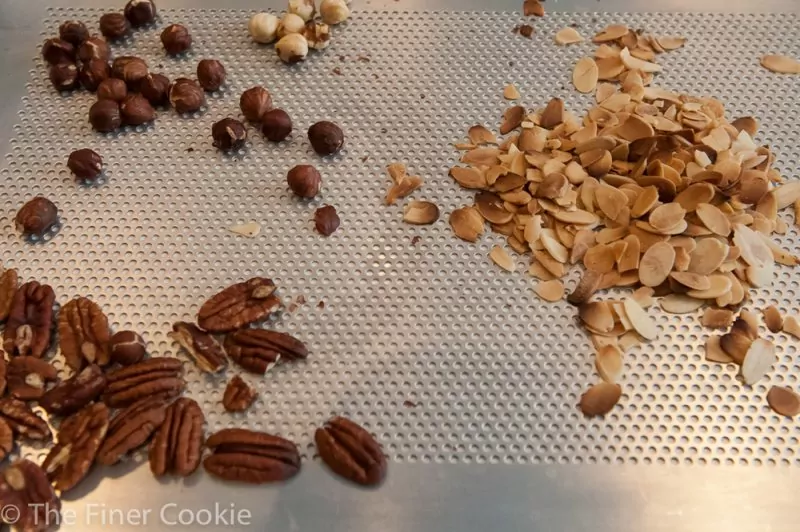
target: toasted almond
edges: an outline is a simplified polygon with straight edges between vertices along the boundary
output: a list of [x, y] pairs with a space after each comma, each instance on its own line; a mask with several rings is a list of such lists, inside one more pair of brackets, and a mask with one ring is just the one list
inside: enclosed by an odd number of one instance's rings
[[647, 250], [641, 258], [639, 265], [639, 276], [641, 283], [645, 286], [655, 287], [663, 283], [669, 275], [675, 262], [675, 250], [672, 246], [665, 242], [661, 242], [654, 245]]
[[438, 220], [440, 214], [438, 206], [431, 202], [425, 201], [414, 200], [405, 205], [403, 220], [408, 223], [418, 225], [428, 225], [433, 223]]
[[778, 211], [796, 203], [800, 198], [800, 180], [795, 180], [784, 183], [772, 190], [776, 198]]
[[765, 324], [770, 331], [774, 333], [777, 333], [783, 330], [784, 324], [784, 319], [780, 312], [774, 305], [770, 305], [762, 310]]
[[398, 183], [392, 185], [387, 193], [385, 200], [386, 205], [393, 205], [397, 200], [408, 196], [422, 186], [423, 182], [422, 178], [418, 176], [403, 176]]
[[617, 40], [627, 34], [629, 30], [627, 26], [620, 24], [613, 25], [610, 25], [605, 28], [594, 36], [592, 40], [596, 43], [603, 43]]
[[653, 186], [643, 187], [641, 192], [637, 197], [631, 209], [631, 217], [638, 218], [643, 216], [652, 210], [658, 202], [658, 189]]
[[740, 319], [734, 321], [734, 327], [730, 332], [723, 335], [720, 339], [720, 345], [724, 352], [730, 356], [737, 364], [742, 364], [748, 350], [754, 340], [751, 337], [734, 328]]
[[708, 275], [717, 270], [724, 261], [728, 253], [728, 246], [715, 238], [705, 238], [698, 241], [697, 246], [692, 253], [688, 271], [702, 275]]
[[760, 63], [763, 67], [773, 72], [789, 74], [800, 74], [800, 61], [788, 56], [782, 55], [765, 55], [761, 57]]
[[746, 279], [753, 287], [766, 287], [771, 286], [775, 276], [775, 268], [774, 263], [769, 263], [762, 266], [750, 266], [746, 268]]
[[525, 0], [523, 4], [523, 12], [525, 16], [536, 16], [540, 17], [544, 16], [545, 12], [544, 8], [540, 0]]
[[513, 84], [510, 84], [505, 86], [503, 93], [504, 98], [508, 100], [518, 100], [521, 96], [518, 90]]
[[661, 308], [666, 312], [673, 314], [682, 314], [691, 313], [702, 307], [706, 303], [702, 300], [700, 300], [681, 294], [669, 294], [661, 299], [660, 302]]
[[463, 207], [453, 211], [450, 216], [449, 221], [451, 227], [456, 235], [462, 239], [471, 242], [475, 242], [484, 233], [484, 220], [475, 207]]
[[606, 382], [600, 382], [589, 388], [581, 397], [579, 404], [579, 408], [583, 414], [590, 417], [604, 415], [611, 411], [621, 398], [622, 390], [619, 385]]
[[632, 142], [639, 139], [652, 137], [655, 133], [653, 127], [642, 118], [632, 113], [615, 131], [616, 135], [630, 142]]
[[595, 361], [596, 368], [600, 377], [606, 382], [611, 383], [615, 383], [620, 380], [622, 374], [623, 366], [622, 354], [619, 348], [612, 345], [608, 345], [599, 349], [596, 356]]
[[709, 288], [702, 290], [691, 290], [686, 294], [697, 299], [714, 299], [725, 293], [729, 292], [732, 287], [732, 281], [726, 276], [722, 274], [715, 274], [708, 277], [710, 284]]
[[495, 245], [491, 250], [489, 256], [492, 261], [503, 269], [509, 272], [515, 272], [515, 265], [511, 256], [502, 247]]
[[525, 115], [525, 108], [521, 106], [514, 106], [509, 108], [505, 111], [503, 116], [504, 120], [499, 129], [500, 133], [504, 135], [509, 133], [520, 126]]
[[507, 211], [501, 198], [494, 193], [485, 191], [477, 194], [475, 198], [475, 204], [480, 214], [489, 222], [495, 224], [505, 224], [509, 222], [513, 219], [513, 213]]
[[676, 203], [668, 203], [657, 207], [652, 211], [648, 219], [650, 226], [657, 232], [665, 234], [685, 220], [686, 212], [680, 204]]
[[626, 68], [630, 70], [636, 70], [647, 73], [659, 72], [663, 69], [660, 65], [643, 60], [633, 56], [627, 47], [620, 52], [620, 58]]
[[774, 261], [773, 256], [770, 248], [755, 231], [741, 224], [735, 224], [733, 242], [740, 250], [742, 259], [752, 266], [763, 266]]
[[726, 237], [731, 233], [731, 223], [725, 214], [717, 207], [708, 203], [699, 203], [696, 207], [696, 212], [698, 217], [709, 230], [718, 235]]
[[708, 328], [726, 329], [731, 326], [734, 320], [734, 316], [732, 311], [726, 309], [712, 308], [707, 308], [701, 318], [701, 325]]
[[602, 280], [603, 274], [590, 270], [586, 270], [583, 274], [572, 293], [568, 295], [567, 300], [570, 303], [574, 305], [580, 305], [586, 303], [589, 299], [597, 290]]
[[250, 238], [254, 238], [259, 234], [261, 230], [261, 226], [256, 222], [249, 222], [244, 224], [234, 225], [228, 228], [228, 231], [243, 236]]
[[609, 332], [614, 328], [615, 322], [613, 313], [610, 306], [607, 302], [599, 301], [581, 304], [579, 308], [579, 317], [583, 323], [595, 330], [601, 332]]
[[658, 337], [658, 328], [654, 321], [638, 303], [635, 299], [629, 297], [624, 300], [624, 308], [627, 317], [636, 332], [646, 339], [653, 340]]
[[735, 362], [728, 354], [724, 352], [720, 346], [720, 337], [716, 335], [708, 336], [705, 346], [705, 350], [706, 360], [711, 362], [727, 364]]
[[583, 257], [584, 264], [587, 269], [596, 271], [602, 273], [608, 273], [614, 268], [616, 261], [614, 250], [611, 245], [596, 245], [588, 250]]
[[654, 304], [656, 300], [653, 298], [654, 292], [652, 288], [643, 286], [632, 292], [631, 297], [643, 308], [648, 308]]
[[590, 57], [582, 57], [576, 64], [573, 71], [572, 78], [573, 84], [578, 91], [582, 93], [588, 93], [594, 91], [597, 85], [599, 72], [598, 67], [594, 60]]
[[547, 251], [553, 258], [562, 263], [567, 263], [569, 258], [569, 250], [557, 240], [551, 230], [544, 229], [541, 234], [540, 240]]
[[629, 331], [619, 337], [618, 341], [618, 345], [620, 349], [624, 352], [628, 352], [635, 347], [642, 344], [642, 338], [634, 331]]
[[800, 339], [800, 322], [793, 316], [789, 316], [784, 319], [782, 331], [796, 338]]
[[468, 132], [468, 136], [471, 142], [476, 145], [485, 144], [497, 144], [497, 139], [494, 133], [493, 133], [485, 127], [481, 125], [475, 125], [470, 128]]
[[531, 249], [535, 260], [541, 263], [543, 267], [556, 277], [560, 278], [566, 275], [566, 268], [564, 264], [556, 260], [546, 251], [537, 249]]
[[713, 185], [703, 182], [701, 183], [693, 183], [685, 189], [675, 198], [675, 202], [680, 204], [687, 212], [694, 212], [699, 204], [708, 203], [714, 198], [715, 192]]
[[552, 98], [548, 103], [541, 115], [540, 124], [543, 128], [551, 129], [563, 123], [564, 119], [564, 102], [559, 98]]
[[528, 274], [540, 280], [545, 281], [549, 281], [557, 278], [539, 262], [533, 262], [529, 267]]
[[696, 290], [705, 290], [711, 287], [710, 279], [706, 276], [688, 272], [672, 272], [670, 275], [675, 281], [688, 288]]
[[534, 288], [537, 295], [546, 301], [551, 302], [555, 302], [563, 299], [564, 293], [564, 284], [559, 280], [554, 278], [554, 280], [539, 282]]
[[450, 171], [450, 176], [463, 187], [469, 189], [485, 189], [487, 186], [486, 178], [484, 173], [474, 168], [460, 167], [453, 167]]
[[777, 361], [774, 345], [770, 341], [763, 339], [756, 339], [750, 346], [744, 358], [741, 368], [741, 374], [744, 381], [747, 385], [752, 385], [761, 380]]
[[627, 206], [628, 200], [627, 196], [621, 191], [608, 185], [603, 184], [595, 190], [595, 200], [598, 206], [605, 216], [611, 220], [615, 220], [619, 217], [621, 210]]
[[387, 166], [387, 171], [394, 184], [398, 184], [407, 174], [407, 169], [405, 164], [398, 162], [393, 162]]
[[786, 387], [772, 386], [768, 392], [767, 397], [767, 401], [770, 407], [777, 413], [784, 416], [791, 417], [797, 416], [800, 412], [800, 395]]
[[747, 310], [742, 310], [739, 316], [735, 321], [732, 328], [745, 335], [752, 340], [758, 339], [758, 333], [759, 325], [757, 316], [753, 313]]
[[585, 40], [579, 33], [578, 31], [571, 27], [565, 27], [558, 31], [555, 36], [555, 42], [560, 45], [566, 45], [573, 44], [581, 42]]
[[669, 36], [667, 37], [657, 37], [656, 42], [666, 51], [670, 51], [675, 50], [683, 46], [687, 40], [686, 38], [682, 37]]
[[691, 261], [691, 253], [686, 248], [680, 247], [675, 247], [676, 255], [674, 267], [673, 267], [675, 271], [681, 272], [685, 272], [687, 271]]
[[553, 218], [560, 221], [568, 224], [581, 225], [592, 225], [598, 222], [597, 216], [589, 212], [580, 209], [570, 210], [571, 211], [563, 210], [552, 213]]
[[598, 352], [602, 349], [608, 346], [618, 347], [618, 342], [616, 337], [596, 334], [590, 334], [590, 338], [595, 349]]

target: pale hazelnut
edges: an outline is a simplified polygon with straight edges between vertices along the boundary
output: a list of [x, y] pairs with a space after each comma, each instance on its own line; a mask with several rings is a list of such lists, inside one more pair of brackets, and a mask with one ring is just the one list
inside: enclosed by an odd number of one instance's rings
[[282, 38], [287, 35], [292, 34], [301, 33], [305, 26], [305, 21], [298, 15], [291, 13], [285, 13], [278, 26], [277, 33], [278, 38]]
[[304, 31], [302, 33], [306, 39], [310, 48], [321, 50], [327, 47], [331, 41], [330, 27], [327, 24], [310, 21], [305, 25]]
[[297, 33], [292, 33], [280, 39], [276, 45], [276, 51], [278, 55], [283, 62], [291, 64], [296, 63], [305, 59], [309, 51], [308, 43], [305, 37]]
[[320, 7], [320, 14], [323, 21], [327, 24], [332, 25], [338, 24], [349, 18], [350, 12], [349, 8], [345, 0], [322, 0]]
[[289, 12], [298, 15], [306, 22], [312, 19], [316, 13], [316, 8], [314, 0], [289, 0], [288, 8]]
[[277, 32], [280, 21], [275, 15], [263, 12], [252, 16], [248, 24], [248, 30], [252, 38], [256, 42], [266, 44], [273, 42], [277, 37]]

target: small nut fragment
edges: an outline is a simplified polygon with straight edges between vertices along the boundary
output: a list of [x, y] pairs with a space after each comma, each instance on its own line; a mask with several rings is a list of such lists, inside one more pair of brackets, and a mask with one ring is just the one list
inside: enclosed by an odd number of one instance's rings
[[705, 349], [706, 360], [717, 363], [721, 363], [725, 364], [735, 362], [721, 347], [720, 342], [720, 336], [712, 335], [706, 340]]
[[338, 152], [342, 147], [344, 143], [344, 134], [340, 127], [334, 123], [329, 121], [321, 121], [312, 125], [308, 130], [308, 137], [311, 144], [316, 153], [323, 156], [332, 155]]
[[408, 223], [418, 225], [428, 225], [437, 221], [439, 217], [439, 209], [433, 202], [414, 200], [406, 204], [404, 208], [404, 213], [403, 220]]
[[292, 130], [292, 122], [290, 116], [282, 109], [275, 108], [264, 113], [261, 118], [262, 124], [262, 132], [269, 141], [275, 142], [279, 142], [284, 140], [288, 137]]
[[249, 238], [253, 238], [257, 236], [261, 231], [261, 227], [259, 223], [255, 222], [249, 222], [247, 223], [234, 225], [227, 228], [227, 230], [233, 233], [244, 236]]
[[772, 386], [767, 395], [767, 401], [770, 407], [777, 413], [784, 416], [791, 417], [797, 416], [800, 412], [800, 395], [786, 387]]
[[335, 25], [345, 21], [349, 18], [350, 12], [349, 8], [345, 0], [322, 0], [320, 7], [320, 16], [325, 23], [331, 25]]
[[324, 236], [329, 236], [338, 229], [341, 222], [334, 206], [326, 205], [317, 209], [314, 216], [315, 228], [318, 232]]
[[219, 149], [225, 151], [233, 151], [241, 149], [245, 144], [247, 137], [247, 131], [244, 124], [232, 118], [225, 118], [213, 124], [212, 131], [213, 145]]
[[222, 347], [212, 335], [191, 323], [183, 322], [178, 322], [173, 325], [173, 332], [168, 335], [179, 343], [190, 356], [201, 370], [208, 373], [219, 373], [227, 367], [227, 358]]
[[595, 365], [599, 375], [604, 381], [612, 384], [617, 382], [621, 378], [623, 367], [622, 353], [618, 348], [613, 345], [607, 345], [598, 350], [595, 360]]
[[119, 364], [125, 366], [131, 365], [139, 362], [144, 359], [146, 352], [146, 345], [142, 337], [137, 333], [133, 331], [124, 331], [116, 332], [110, 339], [110, 353], [111, 361]]
[[318, 194], [321, 188], [322, 180], [321, 176], [318, 170], [310, 165], [298, 165], [289, 170], [287, 177], [287, 181], [290, 189], [298, 196], [305, 198], [313, 198]]
[[25, 235], [43, 236], [46, 232], [58, 222], [58, 209], [53, 202], [46, 198], [41, 196], [37, 196], [24, 204], [16, 214], [15, 221], [17, 228]]
[[784, 329], [784, 320], [779, 310], [773, 305], [772, 305], [763, 309], [764, 322], [769, 330], [774, 333], [778, 333]]
[[290, 33], [281, 38], [275, 46], [276, 51], [279, 57], [284, 63], [293, 64], [305, 60], [309, 50], [308, 42], [304, 36], [298, 33]]
[[789, 316], [784, 319], [783, 326], [783, 332], [793, 336], [796, 338], [800, 339], [800, 322], [793, 316]]
[[160, 38], [165, 51], [170, 55], [177, 55], [187, 51], [192, 45], [192, 38], [188, 30], [185, 26], [178, 24], [171, 24], [162, 31]]
[[590, 417], [604, 415], [611, 411], [620, 399], [622, 394], [622, 390], [620, 385], [607, 382], [601, 382], [592, 386], [582, 395], [579, 403], [579, 407], [583, 414]]
[[523, 4], [523, 12], [525, 16], [536, 16], [540, 17], [544, 16], [545, 12], [544, 8], [541, 3], [541, 0], [525, 0]]
[[240, 97], [240, 108], [246, 119], [252, 122], [260, 122], [265, 113], [273, 108], [272, 99], [268, 90], [260, 86], [255, 86], [243, 92]]
[[789, 74], [800, 74], [800, 61], [788, 56], [782, 55], [765, 55], [761, 57], [760, 62], [763, 67], [773, 72]]
[[274, 15], [266, 12], [257, 13], [251, 17], [248, 23], [248, 30], [253, 40], [259, 43], [268, 44], [274, 41], [277, 37], [277, 33], [280, 19]]
[[493, 262], [508, 272], [515, 272], [515, 265], [512, 258], [505, 249], [496, 245], [491, 250], [489, 256]]
[[256, 399], [258, 395], [256, 391], [245, 382], [239, 375], [235, 375], [229, 382], [224, 392], [223, 399], [223, 405], [226, 411], [231, 412], [241, 412], [247, 410]]
[[503, 93], [504, 98], [508, 100], [518, 100], [521, 96], [519, 92], [513, 84], [509, 84], [505, 86]]
[[712, 308], [707, 308], [701, 319], [701, 323], [704, 327], [722, 329], [726, 329], [731, 326], [734, 320], [733, 313], [732, 311], [726, 309]]

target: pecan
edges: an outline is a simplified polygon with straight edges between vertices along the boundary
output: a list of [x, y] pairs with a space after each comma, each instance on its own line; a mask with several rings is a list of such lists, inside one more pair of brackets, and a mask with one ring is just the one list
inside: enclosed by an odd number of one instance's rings
[[272, 280], [264, 278], [253, 278], [247, 281], [235, 284], [223, 290], [206, 301], [201, 307], [198, 313], [198, 323], [201, 328], [213, 333], [229, 332], [251, 323], [267, 317], [281, 305], [281, 300], [273, 294], [276, 288]]
[[13, 449], [14, 443], [14, 434], [12, 429], [4, 418], [0, 417], [0, 461], [3, 461]]
[[12, 429], [14, 433], [33, 440], [49, 440], [51, 436], [50, 429], [47, 423], [24, 402], [10, 397], [0, 399], [0, 414]]
[[183, 322], [178, 322], [173, 325], [173, 332], [169, 335], [184, 348], [202, 371], [209, 373], [218, 373], [224, 370], [227, 366], [227, 358], [222, 347], [212, 335], [191, 323]]
[[26, 459], [21, 459], [8, 466], [0, 476], [0, 508], [2, 508], [2, 518], [7, 519], [15, 530], [26, 532], [35, 532], [47, 530], [59, 524], [61, 503], [42, 468], [34, 463]]
[[9, 391], [12, 396], [22, 400], [40, 399], [44, 394], [48, 382], [56, 381], [58, 377], [56, 368], [46, 361], [30, 356], [13, 357], [8, 364], [6, 378]]
[[104, 465], [112, 465], [118, 462], [123, 456], [145, 444], [164, 421], [169, 400], [161, 397], [148, 397], [137, 402], [120, 411], [110, 422], [106, 437], [97, 454], [97, 462]]
[[41, 358], [48, 349], [50, 344], [53, 319], [53, 307], [55, 300], [55, 295], [50, 285], [41, 285], [35, 281], [31, 281], [22, 285], [15, 293], [3, 335], [3, 347], [10, 357], [28, 355]]
[[0, 351], [0, 398], [5, 394], [7, 383], [7, 363], [5, 359], [1, 350]]
[[12, 304], [18, 285], [18, 275], [15, 269], [4, 270], [0, 266], [0, 323], [5, 322], [9, 315]]
[[180, 398], [167, 408], [164, 422], [155, 435], [150, 447], [149, 454], [150, 467], [153, 474], [158, 477], [169, 473], [183, 477], [192, 474], [199, 466], [202, 453], [203, 435], [205, 420], [202, 410], [197, 402], [189, 398]]
[[68, 365], [75, 371], [79, 371], [87, 364], [96, 364], [103, 367], [110, 363], [110, 350], [109, 346], [110, 332], [107, 318], [98, 305], [85, 297], [79, 297], [67, 303], [60, 311], [58, 323], [61, 351]]
[[214, 452], [204, 460], [203, 465], [207, 472], [221, 479], [256, 484], [284, 481], [298, 473], [300, 466], [300, 456], [295, 443], [280, 437], [250, 430], [233, 428], [221, 430], [208, 438], [205, 445]]
[[105, 438], [109, 423], [109, 409], [104, 403], [94, 403], [62, 421], [58, 434], [58, 442], [51, 450], [43, 462], [42, 467], [57, 489], [63, 492], [70, 490], [86, 477], [92, 466], [99, 448]]
[[179, 359], [168, 357], [156, 357], [107, 373], [108, 383], [103, 398], [104, 402], [111, 407], [123, 407], [128, 406], [141, 399], [149, 397], [160, 397], [168, 400], [177, 397], [183, 390], [185, 383], [182, 377], [182, 363]]
[[248, 371], [256, 373], [263, 374], [280, 360], [291, 360], [307, 358], [308, 352], [306, 346], [300, 341], [285, 333], [260, 329], [243, 329], [228, 335], [225, 341], [225, 349], [232, 360]]
[[239, 375], [235, 375], [228, 384], [223, 395], [223, 407], [229, 412], [239, 412], [247, 410], [257, 398], [257, 392], [244, 381]]
[[96, 399], [106, 388], [107, 380], [101, 368], [96, 365], [89, 365], [78, 374], [48, 390], [39, 401], [40, 406], [50, 414], [63, 415], [68, 415], [78, 411]]
[[370, 486], [379, 484], [386, 475], [387, 463], [380, 446], [370, 433], [355, 423], [343, 417], [335, 417], [327, 422], [325, 426], [315, 431], [315, 441], [320, 456], [330, 469], [339, 475], [361, 485]]

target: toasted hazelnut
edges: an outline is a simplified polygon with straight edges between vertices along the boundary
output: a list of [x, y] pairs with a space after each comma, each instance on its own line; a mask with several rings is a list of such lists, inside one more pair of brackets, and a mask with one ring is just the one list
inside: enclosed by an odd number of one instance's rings
[[205, 97], [203, 89], [193, 80], [186, 78], [178, 78], [172, 84], [169, 91], [169, 100], [174, 109], [180, 113], [185, 113], [194, 112], [200, 109], [205, 103]]
[[340, 219], [334, 206], [327, 205], [317, 209], [314, 216], [315, 224], [315, 229], [324, 236], [329, 236], [339, 228], [340, 224]]
[[106, 61], [108, 61], [110, 57], [110, 50], [106, 40], [98, 36], [94, 36], [89, 38], [81, 44], [77, 51], [77, 56], [80, 61], [87, 62], [93, 59], [100, 59]]
[[273, 42], [277, 37], [277, 32], [280, 21], [275, 15], [263, 12], [255, 14], [251, 17], [248, 23], [248, 30], [252, 38], [256, 42], [266, 44]]
[[257, 122], [261, 121], [262, 116], [273, 107], [270, 93], [264, 88], [259, 86], [255, 86], [243, 92], [240, 98], [240, 107], [245, 118], [252, 122]]
[[349, 8], [345, 0], [322, 0], [320, 7], [320, 15], [324, 23], [331, 25], [339, 24], [349, 18], [350, 12]]
[[310, 165], [299, 165], [292, 168], [287, 175], [287, 181], [290, 189], [297, 195], [304, 198], [312, 198], [319, 193], [321, 186], [321, 176], [317, 169]]
[[99, 23], [100, 31], [106, 38], [114, 40], [125, 37], [130, 31], [130, 25], [124, 15], [119, 13], [109, 13], [101, 16]]
[[197, 70], [197, 76], [199, 84], [207, 91], [215, 91], [219, 89], [225, 81], [226, 77], [226, 71], [222, 63], [214, 59], [203, 59], [198, 63]]
[[59, 28], [59, 35], [61, 39], [70, 43], [77, 48], [80, 45], [89, 38], [89, 31], [83, 23], [79, 21], [64, 21]]
[[98, 59], [93, 59], [84, 63], [79, 73], [79, 78], [82, 86], [86, 89], [92, 92], [97, 90], [101, 82], [110, 77], [111, 69], [107, 61]]
[[87, 148], [83, 148], [72, 152], [68, 157], [67, 166], [79, 180], [95, 181], [100, 175], [103, 169], [103, 162], [101, 156], [92, 150]]
[[165, 76], [161, 74], [150, 74], [141, 81], [139, 87], [140, 93], [154, 106], [160, 106], [169, 104], [169, 94], [170, 80]]
[[298, 15], [291, 13], [286, 13], [282, 17], [277, 30], [277, 34], [278, 38], [282, 38], [285, 36], [290, 34], [301, 33], [305, 25], [305, 21]]
[[113, 77], [121, 79], [125, 82], [129, 90], [137, 91], [141, 82], [149, 73], [147, 64], [144, 60], [138, 57], [130, 56], [122, 56], [114, 59], [111, 68]]
[[74, 62], [76, 54], [75, 47], [70, 43], [65, 40], [58, 38], [52, 38], [45, 41], [42, 47], [42, 57], [48, 64], [55, 65], [61, 63], [70, 63]]
[[322, 121], [314, 124], [308, 129], [308, 137], [311, 144], [316, 153], [323, 156], [331, 155], [336, 153], [340, 150], [344, 143], [344, 135], [340, 127], [330, 121]]
[[192, 44], [192, 38], [188, 30], [185, 26], [178, 24], [172, 24], [163, 30], [160, 37], [164, 48], [169, 55], [178, 55], [190, 49]]
[[129, 95], [121, 102], [120, 107], [123, 123], [134, 126], [143, 124], [152, 121], [155, 117], [155, 112], [149, 101], [140, 94], [134, 93]]
[[289, 64], [293, 64], [305, 59], [308, 53], [308, 43], [304, 36], [297, 33], [290, 33], [280, 39], [276, 45], [276, 52], [282, 61]]
[[289, 0], [288, 7], [288, 11], [299, 16], [306, 22], [314, 18], [316, 11], [314, 0]]
[[129, 0], [124, 9], [124, 14], [127, 19], [134, 28], [143, 26], [154, 22], [156, 17], [156, 7], [152, 0]]
[[100, 83], [97, 89], [97, 95], [98, 99], [107, 99], [120, 102], [127, 96], [127, 86], [123, 80], [115, 78], [107, 78]]
[[56, 65], [51, 66], [49, 70], [49, 78], [55, 89], [61, 91], [71, 90], [77, 88], [79, 84], [78, 70], [76, 65], [73, 63], [61, 63]]
[[110, 132], [115, 130], [121, 126], [122, 120], [119, 105], [115, 100], [107, 99], [101, 99], [96, 102], [90, 107], [89, 116], [89, 120], [94, 129], [101, 132]]
[[58, 220], [58, 210], [54, 203], [43, 196], [38, 196], [25, 203], [18, 212], [15, 219], [17, 229], [25, 235], [43, 236]]
[[112, 336], [109, 343], [110, 349], [110, 359], [114, 362], [124, 366], [131, 365], [140, 362], [144, 357], [146, 353], [146, 345], [142, 337], [134, 331], [119, 331]]
[[240, 122], [232, 118], [225, 118], [213, 124], [212, 131], [213, 145], [218, 148], [225, 151], [233, 150], [237, 150], [244, 146], [247, 136], [246, 127]]
[[269, 141], [278, 142], [282, 141], [288, 137], [292, 130], [292, 122], [290, 117], [284, 110], [275, 108], [265, 113], [261, 118], [262, 124], [262, 132]]
[[309, 21], [305, 26], [302, 34], [306, 39], [310, 48], [321, 50], [327, 47], [331, 41], [330, 27], [326, 24]]

